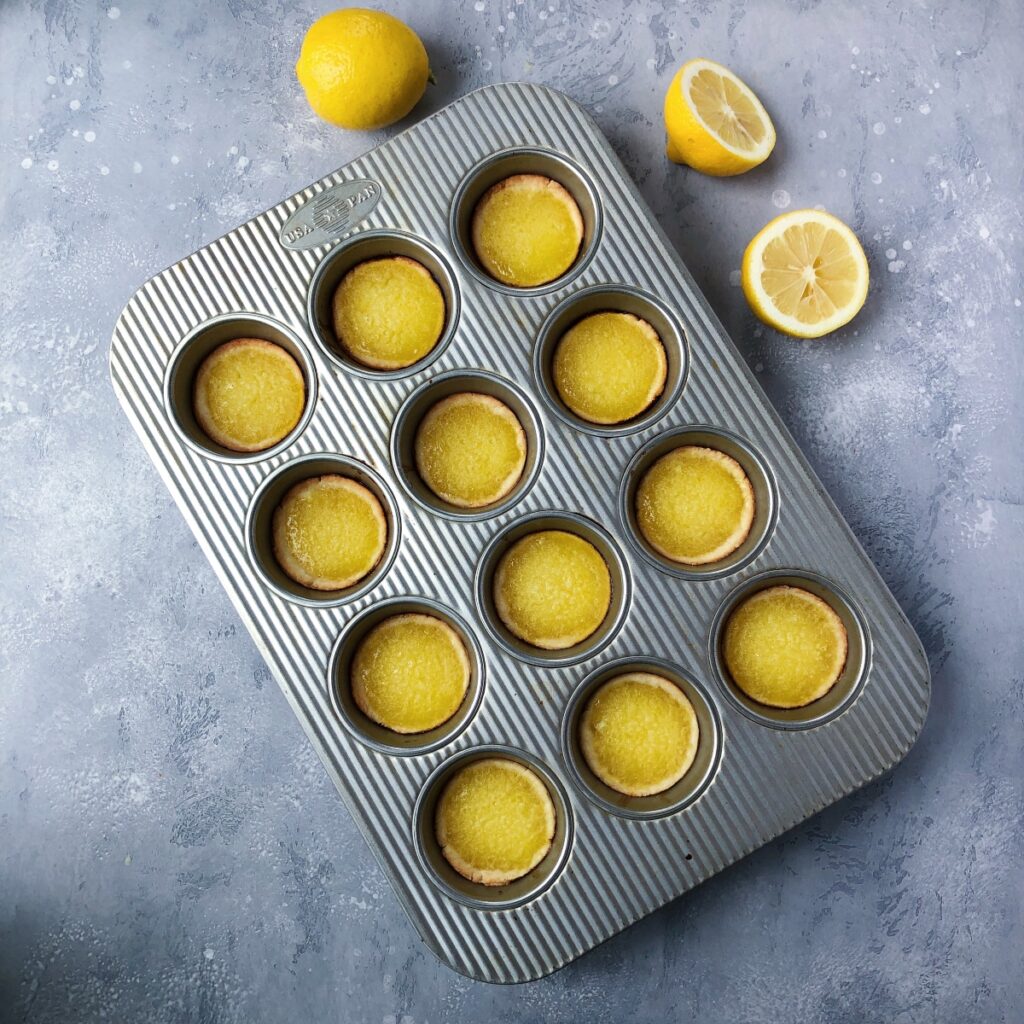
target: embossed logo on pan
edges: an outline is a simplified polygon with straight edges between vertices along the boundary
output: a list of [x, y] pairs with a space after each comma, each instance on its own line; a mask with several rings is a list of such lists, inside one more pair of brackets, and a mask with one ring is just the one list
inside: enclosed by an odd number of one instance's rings
[[381, 197], [382, 187], [374, 180], [356, 180], [341, 183], [323, 191], [304, 204], [289, 217], [280, 232], [280, 241], [287, 249], [304, 250], [328, 243], [345, 235], [369, 215]]

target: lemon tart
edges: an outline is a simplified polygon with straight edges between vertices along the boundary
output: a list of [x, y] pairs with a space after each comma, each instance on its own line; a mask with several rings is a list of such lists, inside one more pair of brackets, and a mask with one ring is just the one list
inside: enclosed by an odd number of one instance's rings
[[501, 558], [494, 575], [494, 601], [499, 618], [514, 635], [531, 645], [542, 649], [557, 650], [571, 647], [585, 640], [598, 629], [608, 613], [611, 599], [611, 581], [607, 563], [593, 544], [574, 533], [560, 530], [545, 530], [529, 534], [516, 541]]
[[305, 381], [299, 365], [289, 352], [279, 345], [260, 339], [244, 338], [227, 342], [214, 349], [201, 363], [193, 384], [193, 411], [200, 428], [217, 444], [236, 452], [257, 452], [270, 448], [286, 437], [297, 425], [305, 404]]
[[368, 367], [380, 370], [400, 369], [418, 362], [432, 351], [442, 335], [447, 317], [443, 292], [425, 266], [403, 255], [363, 261], [347, 272], [333, 295], [333, 322], [338, 344], [351, 358]]
[[292, 487], [274, 511], [272, 528], [274, 554], [284, 572], [298, 583], [316, 590], [339, 590], [353, 585], [366, 576], [378, 563], [385, 549], [388, 530], [386, 516], [379, 500], [369, 489], [356, 481], [340, 475], [332, 474], [307, 479]]
[[556, 347], [553, 363], [553, 378], [558, 395], [569, 409], [583, 420], [602, 425], [623, 423], [635, 418], [648, 409], [663, 392], [667, 374], [666, 353], [659, 335], [647, 321], [625, 312], [600, 312], [585, 317], [564, 334]]
[[574, 197], [558, 181], [536, 174], [517, 174], [500, 181], [485, 192], [474, 209], [471, 225], [472, 243], [478, 259], [487, 273], [502, 283], [516, 287], [534, 287], [545, 284], [563, 275], [576, 260], [584, 235], [584, 221]]
[[614, 678], [601, 685], [589, 700], [580, 717], [579, 740], [584, 759], [595, 775], [609, 787], [627, 796], [642, 797], [654, 795], [668, 789], [684, 776], [695, 759], [699, 740], [699, 726], [693, 706], [679, 687], [664, 677], [647, 672], [632, 672]]
[[435, 833], [443, 855], [458, 873], [469, 880], [489, 886], [505, 885], [527, 874], [541, 862], [551, 847], [556, 827], [555, 808], [547, 787], [534, 771], [509, 758], [493, 757], [474, 761], [456, 771], [441, 793], [435, 812]]
[[637, 524], [642, 535], [655, 551], [672, 561], [687, 565], [705, 565], [722, 560], [738, 549], [749, 535], [755, 512], [755, 499], [752, 486], [744, 470], [735, 459], [716, 449], [685, 444], [660, 457], [644, 475], [637, 488], [635, 506]]
[[755, 702], [778, 708], [802, 707], [824, 696], [836, 683], [843, 671], [847, 659], [848, 641], [847, 631], [840, 617], [826, 601], [802, 588], [780, 585], [761, 590], [746, 599], [731, 613], [724, 630], [722, 652], [726, 668], [737, 687]]
[[512, 491], [521, 478], [527, 457], [526, 435], [518, 418], [508, 406], [493, 396], [475, 393], [458, 393], [440, 400], [426, 414], [418, 426], [414, 444], [415, 461], [418, 473], [429, 488], [444, 501], [461, 508], [479, 508], [501, 500]]
[[461, 707], [469, 686], [471, 667], [465, 644], [457, 631], [438, 617], [420, 613], [395, 614], [374, 626], [360, 642], [351, 663], [350, 682], [353, 700], [366, 716], [395, 733], [408, 734], [426, 732], [447, 722]]

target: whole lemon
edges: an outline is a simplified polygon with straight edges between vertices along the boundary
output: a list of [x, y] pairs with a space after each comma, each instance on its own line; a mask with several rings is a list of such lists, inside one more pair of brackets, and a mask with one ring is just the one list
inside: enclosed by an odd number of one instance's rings
[[313, 110], [324, 119], [345, 129], [364, 130], [380, 128], [403, 118], [421, 98], [429, 77], [428, 55], [419, 37], [402, 21], [384, 12], [359, 8], [348, 8], [329, 13], [312, 24], [305, 35], [296, 67], [297, 77]]

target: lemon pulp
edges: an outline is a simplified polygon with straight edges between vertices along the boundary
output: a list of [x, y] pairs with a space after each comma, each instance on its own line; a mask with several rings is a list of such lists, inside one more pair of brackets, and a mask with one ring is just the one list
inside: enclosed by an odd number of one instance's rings
[[816, 210], [799, 210], [781, 215], [767, 224], [748, 245], [742, 261], [741, 278], [745, 296], [759, 318], [779, 330], [796, 337], [817, 338], [848, 323], [864, 305], [869, 285], [869, 267], [859, 240], [846, 224], [827, 212]]
[[333, 299], [334, 328], [339, 344], [352, 358], [371, 368], [387, 370], [409, 366], [425, 357], [436, 345], [444, 329], [446, 315], [444, 297], [436, 281], [422, 264], [402, 256], [363, 261], [346, 273], [335, 292]]
[[452, 627], [437, 617], [418, 613], [395, 615], [376, 625], [361, 641], [353, 658], [351, 670], [351, 687], [354, 700], [368, 717], [387, 728], [403, 734], [424, 732], [440, 726], [458, 711], [466, 695], [470, 676], [470, 662], [462, 639]]
[[299, 583], [320, 590], [335, 590], [351, 586], [367, 575], [378, 562], [384, 550], [387, 534], [387, 523], [382, 507], [374, 494], [358, 482], [339, 475], [326, 475], [301, 482], [289, 490], [273, 514], [273, 536], [275, 556], [285, 572]]
[[583, 641], [598, 629], [608, 612], [611, 596], [610, 574], [604, 558], [592, 544], [574, 533], [558, 530], [546, 530], [527, 535], [514, 543], [503, 556], [495, 572], [494, 585], [495, 606], [501, 620], [512, 633], [533, 646], [545, 649], [565, 649]]
[[455, 506], [472, 508], [485, 506], [503, 498], [514, 488], [521, 476], [526, 462], [527, 448], [525, 433], [515, 413], [501, 401], [489, 395], [470, 393], [459, 393], [438, 401], [425, 415], [417, 430], [414, 447], [417, 470], [425, 483], [439, 497]]
[[553, 364], [553, 377], [558, 394], [569, 409], [584, 420], [599, 424], [613, 424], [631, 420], [649, 408], [664, 388], [667, 370], [665, 349], [657, 333], [648, 322], [629, 313], [617, 312], [601, 312], [586, 317], [567, 331], [557, 344]]
[[580, 741], [584, 758], [595, 775], [611, 788], [628, 796], [648, 796], [664, 791], [681, 779], [693, 762], [698, 747], [699, 725], [692, 704], [678, 687], [670, 681], [653, 673], [635, 672], [616, 677], [603, 684], [589, 700], [580, 718]]
[[751, 484], [739, 463], [724, 453], [710, 448], [686, 445], [672, 451], [658, 459], [641, 480], [636, 494], [636, 519], [641, 533], [652, 547], [667, 558], [682, 564], [697, 565], [718, 561], [735, 551], [748, 536], [754, 516], [755, 502]]
[[455, 772], [440, 796], [435, 813], [435, 832], [444, 856], [461, 875], [486, 885], [502, 885], [525, 875], [539, 864], [550, 848], [555, 830], [555, 808], [546, 786], [533, 771], [516, 761], [505, 758], [489, 758], [475, 761]]
[[204, 359], [196, 375], [193, 390], [193, 410], [200, 427], [215, 442], [232, 450], [241, 452], [260, 451], [273, 446], [289, 434], [299, 421], [305, 404], [305, 384], [302, 372], [296, 360], [281, 346], [259, 339], [238, 339], [221, 345]]
[[725, 664], [735, 684], [752, 699], [762, 704], [783, 708], [801, 707], [819, 698], [829, 691], [843, 671], [847, 654], [847, 632], [840, 618], [827, 602], [800, 587], [776, 586], [759, 591], [742, 602], [730, 616], [725, 628], [722, 649]]
[[472, 217], [471, 234], [476, 255], [487, 272], [501, 282], [518, 287], [531, 287], [549, 282], [565, 273], [575, 261], [583, 238], [584, 226], [579, 207], [570, 193], [557, 181], [535, 174], [519, 174], [500, 181], [489, 189], [477, 204]]

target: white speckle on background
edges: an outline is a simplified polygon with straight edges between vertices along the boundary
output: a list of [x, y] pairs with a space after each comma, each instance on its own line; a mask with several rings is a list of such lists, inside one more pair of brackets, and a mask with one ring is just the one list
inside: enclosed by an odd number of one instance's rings
[[979, 228], [978, 233], [979, 237], [983, 240], [987, 240], [990, 236], [990, 230], [985, 226], [983, 225]]
[[209, 961], [214, 959], [214, 951], [212, 948], [206, 947], [203, 954], [205, 959]]
[[734, 287], [740, 286], [741, 282], [741, 274], [740, 270], [732, 270], [729, 276], [730, 284]]
[[180, 158], [176, 155], [171, 155], [170, 161], [172, 165], [176, 165], [180, 163]]
[[88, 143], [95, 141], [96, 137], [96, 133], [91, 130], [87, 130], [83, 135], [83, 139]]
[[612, 74], [608, 76], [608, 85], [614, 86], [619, 83], [619, 79], [616, 74]]
[[489, 72], [493, 67], [492, 63], [489, 59], [485, 58], [480, 62], [481, 69], [486, 72]]
[[112, 20], [117, 20], [120, 16], [121, 12], [119, 7], [113, 6], [108, 9], [107, 14], [108, 18]]
[[237, 166], [239, 170], [243, 170], [249, 166], [250, 160], [247, 156], [243, 155], [238, 157]]
[[860, 50], [859, 46], [853, 45], [855, 46], [851, 46], [850, 53], [856, 56], [860, 54]]
[[611, 23], [604, 19], [596, 19], [590, 30], [590, 36], [594, 39], [604, 39], [611, 33]]
[[81, 105], [79, 100], [74, 99], [69, 102], [69, 109], [73, 111], [79, 110]]
[[507, 20], [512, 21], [514, 21], [516, 17], [514, 12], [510, 10], [507, 14]]
[[21, 162], [21, 167], [26, 170], [30, 169], [33, 165], [33, 160], [29, 157], [25, 157]]
[[827, 138], [827, 130], [822, 129], [817, 132], [817, 138], [823, 140]]
[[125, 70], [130, 70], [133, 66], [130, 59], [125, 59], [122, 63], [122, 68]]
[[886, 130], [886, 125], [882, 122], [877, 122], [873, 125], [873, 129], [874, 134], [879, 136], [884, 134]]
[[900, 116], [895, 116], [893, 119], [894, 123], [898, 125], [902, 123], [902, 117]]
[[883, 181], [882, 176], [879, 172], [874, 172], [870, 175], [870, 179], [873, 184], [879, 184]]
[[1014, 301], [1014, 306], [1019, 308], [1020, 306], [1021, 308], [1022, 303], [1020, 298], [1015, 298]]
[[827, 208], [823, 204], [819, 203], [815, 204], [813, 208], [818, 211], [824, 212]]
[[239, 151], [237, 145], [234, 145], [229, 148], [228, 153], [229, 156], [233, 156], [237, 155]]
[[931, 110], [930, 104], [925, 102], [919, 105], [919, 111], [922, 115], [926, 115], [930, 114]]
[[890, 273], [898, 274], [905, 268], [906, 264], [904, 260], [891, 260], [888, 264], [888, 269]]
[[57, 79], [53, 74], [46, 76], [46, 83], [52, 86], [57, 84]]
[[855, 63], [851, 63], [850, 65], [850, 69], [853, 70], [857, 70], [857, 64]]
[[887, 260], [894, 260], [897, 255], [897, 251], [893, 248], [888, 248], [885, 253]]
[[105, 176], [109, 175], [110, 171], [108, 166], [102, 165], [100, 168], [100, 174]]
[[48, 160], [47, 166], [48, 170], [53, 171], [58, 170], [59, 166], [59, 161], [55, 159]]
[[847, 172], [845, 168], [840, 168], [837, 172], [837, 176], [840, 178], [844, 178], [847, 176]]
[[902, 243], [902, 248], [907, 251], [913, 250], [913, 245], [912, 241], [908, 239]]
[[484, 12], [486, 8], [486, 3], [482, 0], [476, 0], [474, 7], [475, 12]]
[[132, 167], [133, 172], [137, 174], [142, 172], [143, 168], [141, 163], [138, 161], [134, 161]]
[[791, 197], [787, 190], [783, 189], [778, 189], [772, 192], [772, 202], [775, 207], [779, 209], [785, 209], [789, 207], [791, 202]]
[[646, 63], [646, 67], [650, 70], [654, 70], [656, 68], [657, 62], [655, 58], [652, 57], [647, 59]]

